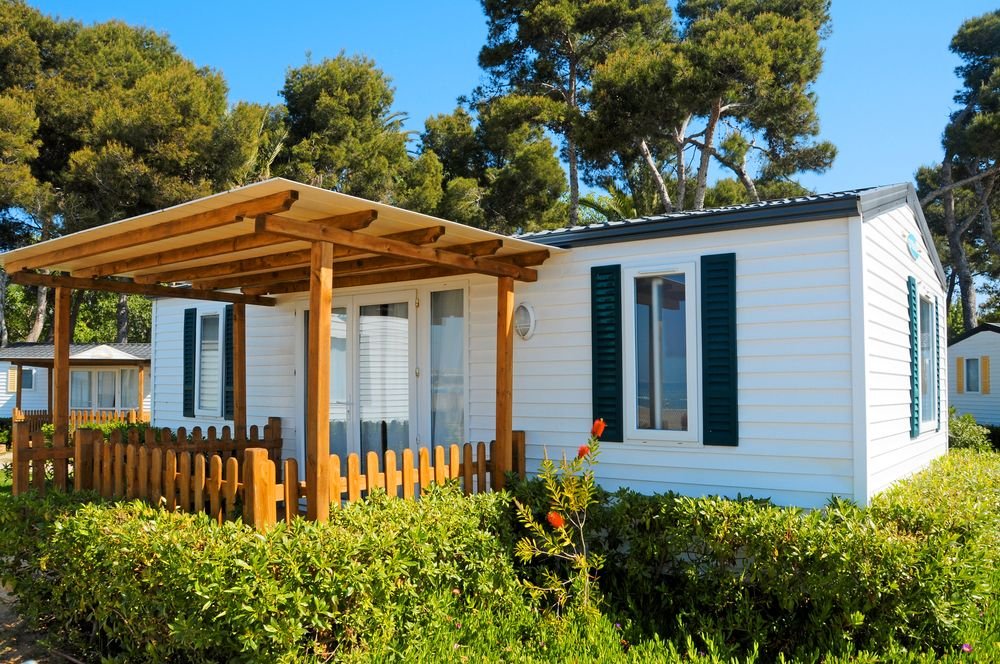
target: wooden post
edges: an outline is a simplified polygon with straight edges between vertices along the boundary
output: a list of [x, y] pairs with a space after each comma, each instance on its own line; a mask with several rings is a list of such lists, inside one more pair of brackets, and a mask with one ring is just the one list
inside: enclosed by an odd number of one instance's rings
[[22, 409], [22, 395], [23, 373], [23, 365], [17, 365], [16, 370], [16, 391], [15, 406], [18, 410]]
[[512, 432], [513, 426], [512, 413], [513, 363], [513, 324], [514, 302], [513, 279], [509, 277], [499, 277], [497, 283], [497, 328], [496, 373], [496, 456], [493, 460], [493, 471], [494, 488], [500, 489], [504, 487], [506, 471], [512, 470]]
[[[55, 302], [53, 326], [54, 330], [53, 337], [54, 342], [52, 422], [54, 427], [53, 440], [53, 448], [66, 448], [69, 439], [70, 397], [69, 386], [70, 382], [69, 349], [74, 331], [70, 327], [71, 289], [66, 287], [56, 287], [55, 292]], [[64, 458], [54, 462], [54, 481], [57, 487], [66, 489], [67, 465]]]
[[318, 521], [328, 521], [330, 508], [329, 465], [329, 388], [332, 294], [333, 272], [332, 267], [333, 245], [326, 242], [314, 242], [311, 251], [309, 339], [307, 370], [306, 474], [307, 518]]
[[246, 377], [246, 304], [236, 302], [233, 307], [233, 409], [234, 427], [237, 441], [245, 443], [247, 424]]
[[244, 523], [251, 525], [256, 529], [263, 530], [276, 523], [276, 488], [274, 464], [268, 458], [267, 450], [260, 448], [248, 448], [244, 454], [244, 476], [243, 480], [244, 490]]
[[137, 420], [140, 422], [144, 421], [144, 391], [145, 365], [139, 364], [137, 372], [137, 389], [138, 393], [137, 398]]
[[12, 461], [12, 495], [17, 496], [28, 490], [29, 478], [28, 461], [25, 457], [29, 446], [29, 423], [25, 420], [12, 422], [11, 439], [13, 456]]

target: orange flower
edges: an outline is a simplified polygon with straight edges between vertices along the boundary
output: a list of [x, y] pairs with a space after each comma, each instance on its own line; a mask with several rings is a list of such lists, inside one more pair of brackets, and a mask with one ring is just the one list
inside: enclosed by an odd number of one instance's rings
[[578, 449], [578, 454], [576, 458], [581, 459], [589, 455], [591, 450], [588, 444], [583, 444]]
[[596, 438], [600, 438], [605, 430], [606, 424], [603, 418], [601, 418], [594, 421], [591, 432], [591, 435]]
[[554, 511], [550, 511], [547, 515], [547, 521], [553, 528], [560, 529], [565, 526], [565, 521], [562, 515]]

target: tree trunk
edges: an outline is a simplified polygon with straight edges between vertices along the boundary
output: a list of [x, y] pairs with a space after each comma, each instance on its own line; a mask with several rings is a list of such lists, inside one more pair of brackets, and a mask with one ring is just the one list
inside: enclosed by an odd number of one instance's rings
[[701, 150], [699, 167], [693, 205], [693, 209], [700, 210], [704, 208], [704, 201], [707, 189], [707, 180], [711, 157], [711, 152], [714, 146], [714, 136], [721, 114], [722, 101], [720, 97], [713, 104], [705, 129], [704, 146]]
[[25, 338], [26, 342], [38, 342], [41, 338], [47, 314], [47, 303], [49, 288], [42, 286], [38, 286], [36, 292], [36, 302], [32, 324]]
[[687, 172], [684, 151], [686, 143], [686, 131], [691, 118], [688, 116], [675, 132], [674, 141], [676, 149], [677, 168], [677, 211], [683, 211], [686, 206], [686, 196]]
[[946, 156], [942, 164], [942, 180], [944, 191], [942, 198], [946, 233], [955, 273], [957, 277], [963, 316], [963, 327], [965, 331], [973, 329], [977, 325], [976, 312], [976, 297], [973, 277], [955, 215], [954, 187], [949, 187], [953, 179], [952, 166], [950, 156]]
[[575, 115], [577, 108], [576, 81], [576, 63], [571, 60], [569, 64], [569, 76], [568, 87], [569, 97], [568, 101], [571, 111], [570, 123], [566, 127], [567, 157], [569, 173], [570, 196], [568, 226], [572, 227], [579, 224], [579, 192], [578, 169], [578, 156], [573, 127], [576, 119]]
[[0, 347], [6, 347], [9, 343], [9, 335], [5, 315], [7, 288], [9, 282], [6, 271], [0, 270]]
[[83, 301], [88, 293], [88, 291], [77, 290], [73, 291], [72, 290], [71, 301], [69, 327], [71, 344], [75, 337], [75, 330], [81, 305]]
[[669, 213], [673, 211], [673, 208], [669, 193], [660, 171], [651, 153], [645, 140], [639, 141], [639, 148], [651, 172], [664, 208], [664, 212]]
[[117, 328], [116, 343], [126, 343], [128, 339], [129, 311], [128, 310], [128, 295], [123, 293], [119, 295], [116, 314], [117, 322]]

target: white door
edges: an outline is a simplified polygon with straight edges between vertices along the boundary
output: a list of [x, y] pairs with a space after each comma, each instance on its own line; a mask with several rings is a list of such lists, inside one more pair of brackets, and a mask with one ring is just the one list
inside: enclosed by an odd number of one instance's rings
[[[330, 434], [329, 451], [344, 458], [350, 453], [365, 454], [372, 450], [381, 456], [388, 448], [398, 452], [415, 446], [418, 428], [416, 418], [415, 291], [396, 292], [334, 299], [331, 315]], [[308, 354], [308, 322], [310, 312], [306, 312], [304, 338], [304, 361]], [[303, 370], [304, 384], [308, 385], [308, 375]], [[304, 448], [299, 457], [304, 461]]]

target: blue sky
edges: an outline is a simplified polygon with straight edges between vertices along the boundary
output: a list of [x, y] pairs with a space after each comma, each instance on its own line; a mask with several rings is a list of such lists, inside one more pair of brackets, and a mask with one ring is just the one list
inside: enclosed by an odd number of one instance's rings
[[[469, 93], [481, 78], [475, 57], [485, 38], [485, 20], [477, 0], [396, 0], [284, 2], [181, 0], [166, 2], [137, 2], [126, 0], [28, 0], [44, 12], [89, 23], [114, 18], [168, 33], [181, 52], [197, 64], [222, 71], [230, 87], [230, 101], [278, 102], [286, 68], [304, 63], [308, 52], [314, 61], [343, 52], [368, 55], [391, 77], [396, 90], [396, 109], [408, 114], [407, 128], [419, 132], [426, 116], [453, 110], [457, 96]], [[962, 20], [996, 9], [996, 3], [977, 0], [946, 2], [927, 0], [833, 0], [833, 34], [825, 43], [825, 67], [816, 87], [823, 138], [835, 143], [840, 151], [833, 167], [824, 174], [802, 174], [802, 183], [821, 192], [910, 180], [917, 166], [940, 159], [940, 137], [958, 83], [953, 71], [957, 61], [946, 48]]]

